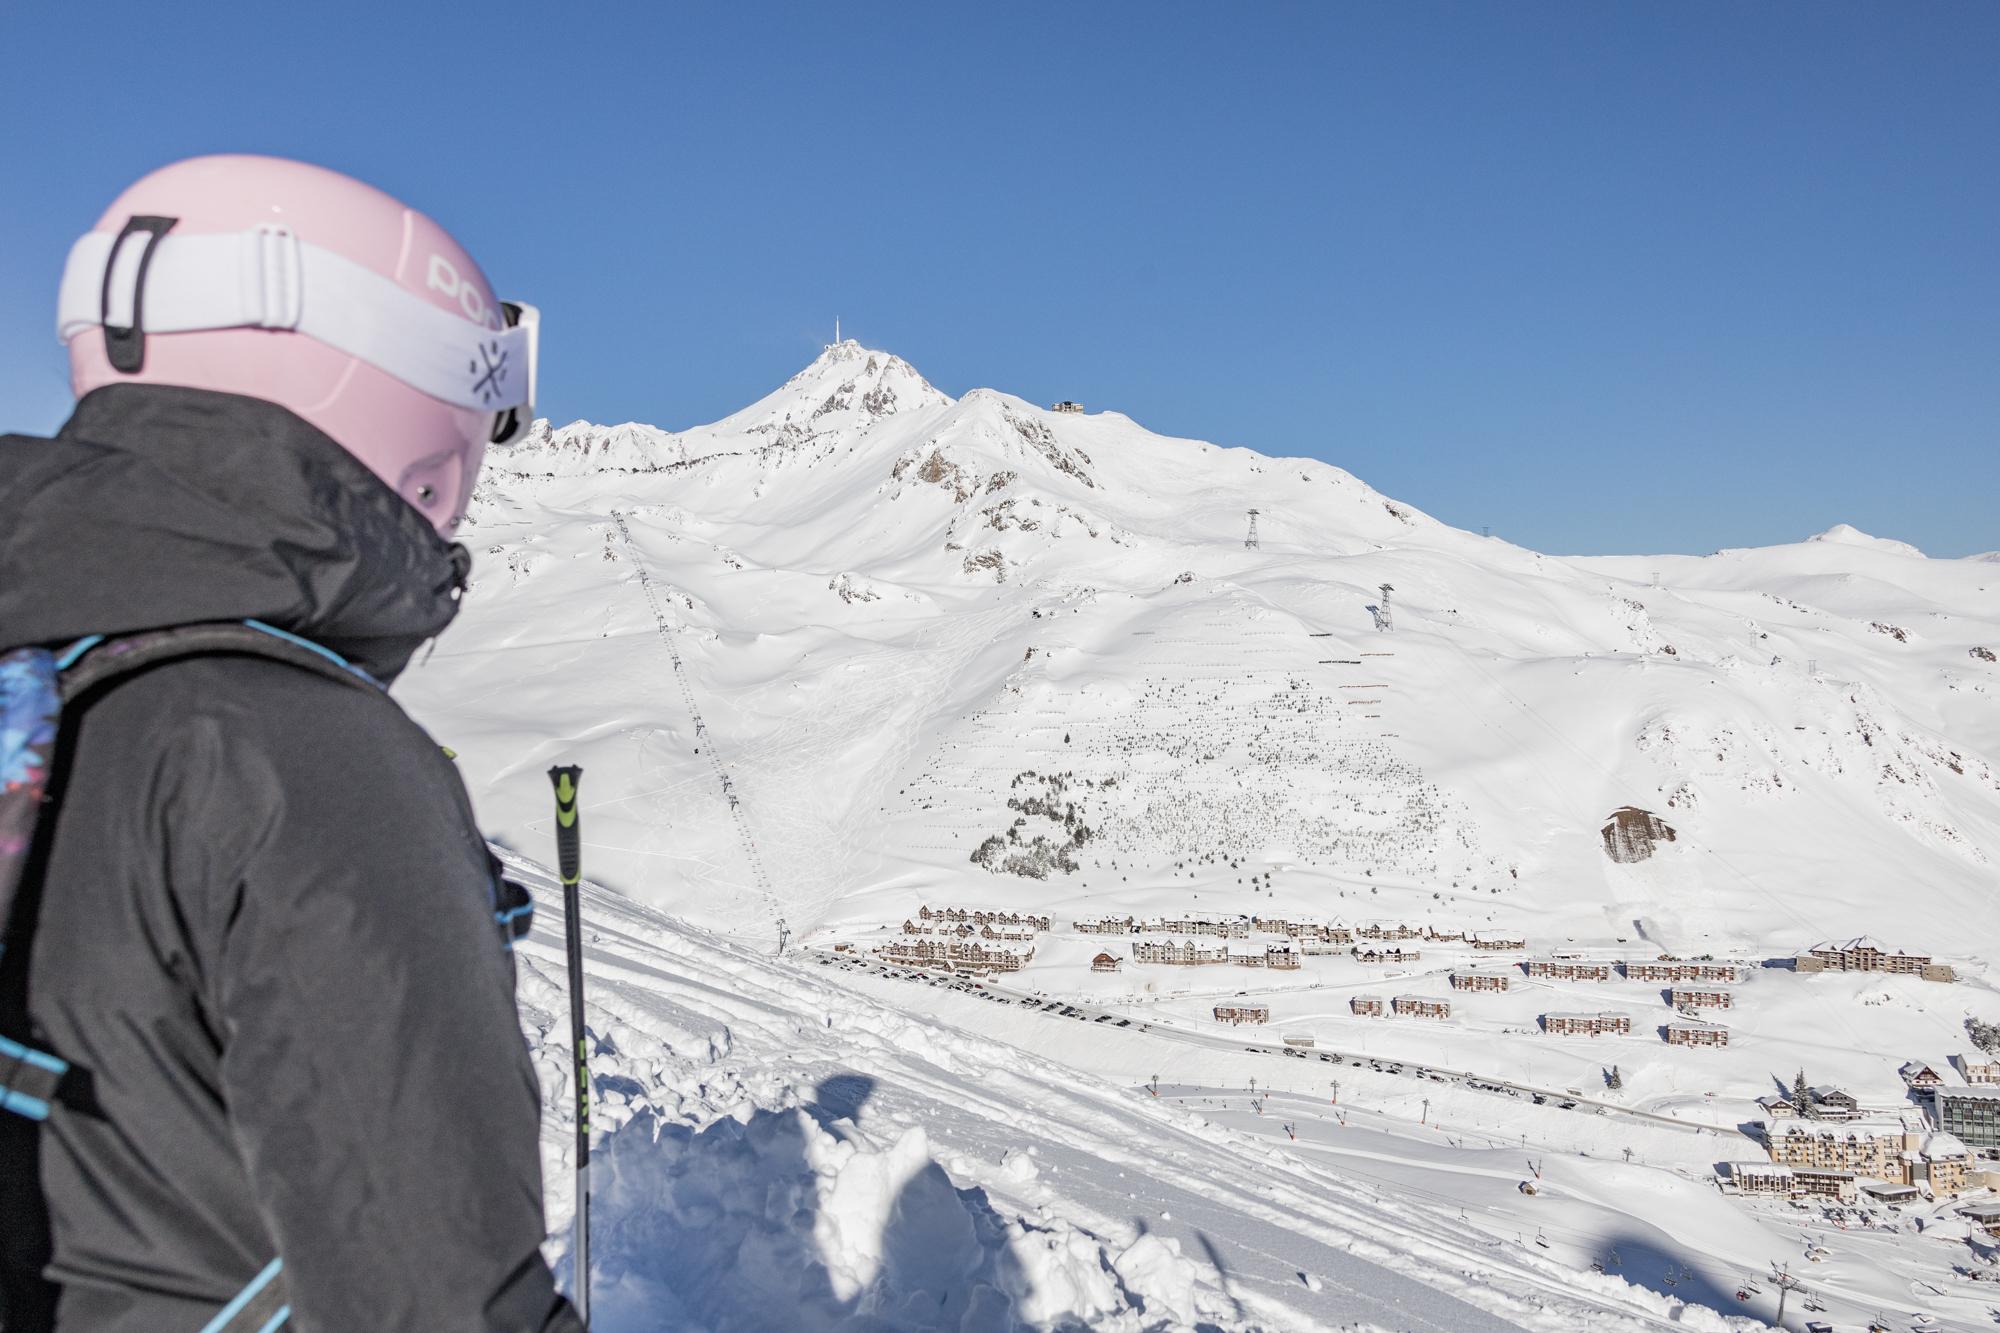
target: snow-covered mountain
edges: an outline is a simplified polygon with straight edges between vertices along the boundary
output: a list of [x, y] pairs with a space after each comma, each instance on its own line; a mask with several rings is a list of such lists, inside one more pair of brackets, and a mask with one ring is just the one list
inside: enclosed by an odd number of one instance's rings
[[[500, 844], [537, 857], [550, 840], [546, 766], [582, 762], [589, 877], [731, 949], [792, 943], [865, 952], [929, 904], [1048, 914], [1054, 922], [1013, 986], [1092, 1002], [1207, 1041], [1213, 1002], [1249, 990], [1284, 1028], [1330, 1045], [1561, 1089], [1591, 1087], [1619, 1064], [1615, 1111], [1700, 1122], [1720, 1136], [1705, 1160], [1761, 1154], [1735, 1130], [1799, 1066], [1881, 1103], [1902, 1097], [1899, 1063], [1960, 1053], [1968, 1014], [2000, 1021], [1989, 964], [2000, 951], [2000, 569], [1989, 557], [1942, 561], [1842, 525], [1794, 545], [1687, 556], [1557, 558], [1452, 528], [1326, 464], [1157, 436], [1116, 412], [1059, 413], [986, 388], [950, 399], [899, 357], [842, 342], [757, 404], [690, 430], [539, 424], [525, 443], [490, 458], [465, 535], [478, 560], [462, 619], [397, 693], [458, 754], [482, 816]], [[1959, 981], [1757, 969], [1734, 997], [1727, 1050], [1666, 1048], [1655, 1025], [1673, 1017], [1656, 986], [1532, 984], [1459, 1001], [1447, 1022], [1355, 1018], [1348, 1001], [1370, 991], [1448, 998], [1459, 945], [1389, 968], [1318, 956], [1288, 974], [1133, 966], [1100, 975], [1077, 919], [1195, 913], [1280, 916], [1522, 936], [1536, 954], [1777, 956], [1858, 934], [1953, 964]], [[1029, 1019], [994, 1039], [1130, 1093], [1143, 1074]], [[1506, 1106], [1507, 1133], [1576, 1159], [1618, 1150], [1593, 1121]], [[1631, 1009], [1633, 1035], [1570, 1044], [1535, 1031], [1544, 1010]], [[1261, 1086], [1324, 1102], [1324, 1071], [1280, 1060]], [[1496, 1098], [1439, 1089], [1436, 1119], [1492, 1125]], [[873, 980], [927, 1024], [952, 1003], [933, 988]], [[1191, 1055], [1182, 1083], [1240, 1089], [1239, 1071]], [[815, 999], [787, 1021], [825, 1025]], [[1693, 1169], [1655, 1146], [1659, 1171]]]

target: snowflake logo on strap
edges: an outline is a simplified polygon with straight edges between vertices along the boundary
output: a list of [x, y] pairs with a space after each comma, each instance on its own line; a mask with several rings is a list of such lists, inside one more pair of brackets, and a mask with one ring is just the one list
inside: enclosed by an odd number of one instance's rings
[[479, 344], [479, 357], [469, 361], [468, 371], [474, 378], [473, 387], [478, 393], [482, 404], [493, 405], [505, 391], [505, 382], [509, 374], [508, 363], [510, 354], [502, 348], [498, 340]]

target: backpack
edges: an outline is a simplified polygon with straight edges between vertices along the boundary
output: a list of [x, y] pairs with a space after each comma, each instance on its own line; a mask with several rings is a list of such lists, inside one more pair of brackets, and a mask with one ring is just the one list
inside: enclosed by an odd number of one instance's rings
[[[25, 947], [25, 931], [15, 919], [15, 907], [45, 851], [46, 810], [60, 799], [65, 718], [115, 683], [164, 662], [196, 656], [247, 655], [278, 661], [357, 688], [381, 690], [383, 685], [362, 668], [310, 640], [256, 620], [192, 624], [112, 638], [93, 634], [57, 651], [35, 645], [0, 653], [0, 962], [8, 946]], [[47, 1119], [56, 1106], [70, 1065], [59, 1056], [0, 1034], [0, 1109], [37, 1121]], [[281, 1260], [275, 1258], [203, 1329], [201, 1333], [277, 1330], [289, 1317]], [[491, 889], [494, 919], [506, 948], [528, 933], [533, 905], [525, 890], [500, 875], [495, 861]]]

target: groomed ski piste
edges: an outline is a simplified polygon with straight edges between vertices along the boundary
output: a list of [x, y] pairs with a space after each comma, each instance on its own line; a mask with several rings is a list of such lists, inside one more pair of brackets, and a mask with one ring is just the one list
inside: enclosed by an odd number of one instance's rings
[[[478, 561], [461, 621], [396, 692], [460, 756], [482, 820], [499, 846], [536, 858], [552, 843], [544, 768], [581, 762], [591, 902], [600, 1095], [597, 1312], [604, 1327], [960, 1327], [1442, 1327], [1610, 1327], [1774, 1317], [1774, 1263], [1807, 1280], [1786, 1313], [1846, 1327], [1988, 1327], [1987, 1243], [1943, 1199], [1838, 1210], [1721, 1194], [1718, 1164], [1762, 1159], [1756, 1100], [1806, 1075], [1894, 1114], [1916, 1109], [1897, 1069], [1971, 1054], [1965, 1020], [2000, 1021], [1989, 965], [2000, 944], [2000, 633], [1994, 557], [1942, 560], [1840, 526], [1791, 546], [1687, 556], [1561, 559], [1451, 528], [1325, 464], [1156, 436], [1116, 413], [1057, 413], [988, 389], [948, 398], [897, 357], [845, 343], [744, 412], [693, 430], [547, 425], [490, 462], [465, 535]], [[1256, 916], [1426, 932], [1408, 959], [1310, 951], [1291, 968], [1164, 965], [1137, 952], [1167, 933], [1092, 934], [1082, 923]], [[1525, 959], [1645, 960], [1665, 955], [1739, 962], [1723, 1048], [1666, 1045], [1676, 1013], [1660, 984], [1523, 976]], [[550, 1108], [552, 1231], [568, 1207], [559, 977], [538, 937], [522, 953]], [[970, 1243], [934, 1270], [890, 1206], [921, 1159], [971, 1219]], [[1813, 944], [1865, 935], [1950, 965], [1957, 980], [1774, 968]], [[945, 978], [884, 955], [968, 939], [1022, 963]], [[804, 1170], [771, 1206], [756, 1137], [774, 1120]], [[1629, 1035], [1552, 1036], [1543, 1014], [1624, 1012]], [[1368, 997], [1452, 1004], [1444, 1018], [1357, 1015]], [[985, 936], [928, 908], [1049, 919]], [[694, 1242], [740, 1206], [739, 1245], [725, 1263]], [[727, 1292], [708, 1275], [741, 1264], [780, 1276]], [[1451, 973], [1510, 973], [1506, 992], [1460, 992]], [[1523, 951], [1480, 953], [1472, 934], [1522, 939]], [[1242, 1028], [1217, 1022], [1218, 1005], [1264, 1012]], [[1033, 1245], [994, 1241], [1014, 1218]]]

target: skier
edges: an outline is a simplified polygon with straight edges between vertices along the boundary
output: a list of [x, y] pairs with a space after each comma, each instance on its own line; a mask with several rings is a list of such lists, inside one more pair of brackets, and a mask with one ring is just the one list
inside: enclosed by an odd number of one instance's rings
[[[532, 415], [535, 314], [499, 303], [472, 259], [437, 224], [370, 187], [328, 170], [278, 159], [221, 155], [172, 164], [132, 185], [70, 253], [58, 315], [78, 404], [53, 440], [0, 437], [0, 650], [148, 633], [167, 655], [68, 700], [0, 962], [0, 1098], [46, 1118], [0, 1115], [0, 1323], [7, 1333], [307, 1330], [581, 1332], [544, 1262], [537, 1078], [517, 1024], [510, 947], [523, 919], [477, 830], [453, 762], [379, 689], [454, 618], [469, 563], [453, 541], [487, 446], [517, 439]], [[185, 626], [214, 625], [294, 654], [198, 649]], [[45, 1103], [9, 1081], [67, 1065]]]

